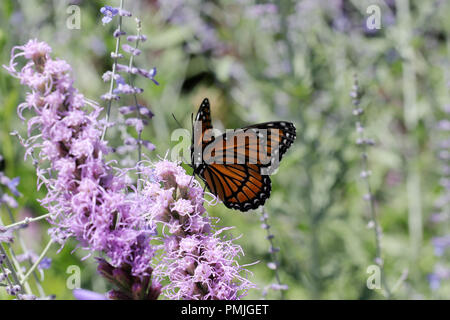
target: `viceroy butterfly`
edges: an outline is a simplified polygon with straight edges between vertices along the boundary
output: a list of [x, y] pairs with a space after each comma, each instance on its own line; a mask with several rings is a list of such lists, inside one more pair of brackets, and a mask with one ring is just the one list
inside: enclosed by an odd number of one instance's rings
[[284, 154], [292, 144], [296, 137], [296, 127], [290, 122], [280, 121], [268, 122], [249, 126], [214, 137], [212, 133], [212, 128], [209, 99], [205, 98], [201, 104], [193, 124], [192, 131], [191, 160], [194, 171], [205, 183], [209, 190], [222, 201], [229, 208], [244, 211], [255, 209], [264, 204], [271, 194], [271, 182], [269, 174], [278, 164]]

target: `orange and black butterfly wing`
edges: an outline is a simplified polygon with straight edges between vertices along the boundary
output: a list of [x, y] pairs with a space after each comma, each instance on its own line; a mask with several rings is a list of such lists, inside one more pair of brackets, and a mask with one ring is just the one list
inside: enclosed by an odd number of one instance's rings
[[[290, 147], [296, 138], [296, 129], [293, 123], [284, 121], [276, 121], [272, 122], [268, 122], [253, 125], [243, 128], [243, 130], [255, 130], [259, 133], [264, 132], [261, 139], [258, 143], [263, 146], [262, 155], [267, 155], [270, 159], [270, 161], [267, 159], [260, 165], [264, 167], [274, 167], [270, 169], [272, 170], [277, 168], [283, 156]], [[257, 135], [261, 137], [261, 134]]]
[[221, 199], [226, 207], [243, 211], [247, 211], [251, 209], [255, 209], [264, 204], [270, 195], [271, 189], [271, 181], [268, 175], [261, 175], [259, 166], [252, 164], [248, 165], [236, 164], [211, 164], [203, 167], [199, 174], [205, 182], [209, 190], [219, 198]]
[[212, 129], [210, 110], [210, 105], [208, 99], [204, 99], [196, 116], [193, 126], [193, 133], [191, 150], [192, 154], [191, 159], [195, 174], [199, 175], [204, 181], [209, 190], [220, 199], [229, 208], [245, 211], [256, 208], [264, 204], [271, 191], [271, 181], [268, 175], [272, 167], [276, 167], [284, 154], [294, 141], [296, 136], [295, 126], [291, 123], [282, 121], [262, 123], [250, 126], [216, 137], [212, 137], [212, 132], [207, 130]]
[[202, 160], [202, 154], [204, 149], [208, 143], [214, 141], [214, 137], [212, 135], [208, 136], [208, 130], [212, 130], [212, 127], [210, 111], [210, 105], [209, 101], [206, 97], [202, 102], [200, 106], [194, 121], [192, 125], [192, 135], [191, 154], [191, 158], [192, 166], [194, 170], [201, 164]]
[[206, 136], [208, 130], [212, 130], [212, 125], [210, 111], [210, 105], [209, 101], [206, 97], [202, 102], [195, 118], [193, 126], [193, 131], [194, 133], [192, 141], [194, 145], [194, 143], [201, 144], [203, 149], [210, 141], [214, 140], [214, 136]]
[[295, 140], [296, 136], [296, 130], [294, 125], [290, 122], [278, 121], [258, 124], [247, 127], [230, 132], [217, 137], [212, 141], [206, 144], [203, 150], [203, 159], [207, 164], [214, 163], [255, 164], [264, 169], [262, 174], [269, 174], [277, 167], [283, 156]]

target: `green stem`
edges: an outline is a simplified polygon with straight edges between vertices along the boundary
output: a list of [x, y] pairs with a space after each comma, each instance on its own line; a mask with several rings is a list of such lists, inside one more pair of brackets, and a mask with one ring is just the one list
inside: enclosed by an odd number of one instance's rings
[[[136, 133], [138, 133], [138, 163], [140, 163], [142, 159], [142, 130], [140, 130]], [[141, 25], [140, 21], [138, 21], [137, 32], [137, 40], [136, 40], [134, 49], [137, 50], [140, 43], [141, 29]], [[136, 93], [133, 94], [134, 99], [134, 103], [136, 107], [136, 111], [138, 119], [142, 120], [141, 112], [140, 112]], [[133, 66], [134, 58], [134, 54], [131, 54], [129, 62], [129, 68], [130, 70]], [[134, 87], [134, 76], [133, 78], [131, 74], [129, 74], [129, 81], [131, 86]], [[138, 172], [138, 177], [137, 184], [139, 190], [140, 188], [140, 178], [141, 176], [139, 170]]]
[[316, 222], [314, 218], [312, 218], [311, 225], [311, 258], [312, 268], [311, 273], [313, 281], [312, 294], [312, 298], [315, 300], [320, 299], [322, 292], [322, 276], [320, 262], [320, 256], [319, 251], [320, 249], [318, 236], [319, 228], [318, 222]]
[[361, 152], [362, 171], [363, 175], [362, 177], [365, 183], [366, 194], [369, 205], [369, 213], [371, 221], [373, 224], [376, 252], [375, 263], [379, 266], [380, 270], [381, 281], [384, 289], [386, 298], [390, 299], [391, 293], [386, 280], [384, 268], [384, 262], [382, 256], [381, 239], [382, 235], [381, 228], [379, 224], [375, 205], [374, 196], [371, 185], [369, 180], [370, 174], [368, 160], [368, 140], [364, 133], [364, 122], [362, 116], [363, 112], [358, 110], [361, 96], [359, 91], [357, 79], [355, 74], [355, 82], [354, 87], [356, 96], [354, 98], [354, 106], [356, 111], [357, 120], [356, 124]]
[[[25, 224], [43, 219], [44, 218], [50, 216], [50, 212], [49, 214], [42, 215], [36, 218], [27, 218], [21, 221], [5, 227], [7, 229], [11, 227], [11, 226], [15, 226]], [[33, 278], [34, 276], [36, 286], [39, 292], [39, 294], [42, 298], [45, 297], [45, 293], [40, 283], [39, 277], [38, 276], [36, 272], [33, 272]], [[15, 230], [15, 232], [21, 248], [24, 253], [28, 252], [28, 249], [25, 243], [20, 235], [20, 231], [19, 230]], [[11, 221], [14, 222], [15, 220], [13, 215], [9, 207], [7, 207], [9, 216]], [[32, 261], [31, 257], [29, 258], [28, 259], [29, 265], [32, 266]]]
[[[403, 93], [403, 102], [404, 122], [408, 131], [413, 132], [417, 127], [419, 119], [419, 110], [417, 104], [416, 63], [415, 53], [411, 44], [412, 32], [412, 26], [409, 0], [399, 0], [397, 4], [399, 25], [400, 31], [398, 40], [400, 53], [403, 59], [403, 75], [402, 79]], [[421, 193], [421, 180], [420, 169], [418, 160], [419, 150], [418, 142], [415, 138], [411, 138], [410, 142], [403, 144], [407, 146], [405, 157], [407, 171], [406, 180], [408, 203], [408, 219], [410, 242], [412, 250], [411, 255], [411, 263], [415, 265], [420, 256], [420, 249], [422, 244], [423, 232]]]
[[19, 283], [23, 284], [38, 266], [45, 256], [53, 243], [53, 239], [50, 239], [46, 246], [37, 260], [33, 265], [28, 271], [22, 279], [23, 280]]
[[[389, 300], [391, 293], [387, 284], [384, 269], [384, 261], [382, 257], [381, 243], [381, 239], [382, 235], [380, 226], [378, 220], [375, 207], [374, 198], [369, 180], [369, 176], [364, 179], [367, 192], [369, 196], [369, 204], [370, 218], [373, 223], [374, 234], [376, 250], [376, 258], [375, 260], [378, 266], [380, 267], [381, 279], [386, 295]], [[367, 153], [367, 147], [363, 142], [363, 151], [362, 155], [363, 171], [367, 173], [369, 168], [368, 164]]]
[[[22, 269], [20, 264], [16, 258], [16, 256], [11, 244], [7, 243], [6, 243], [10, 256], [7, 255], [2, 246], [2, 250], [5, 255], [7, 259], [8, 265], [10, 267], [12, 274], [13, 272], [13, 278], [15, 282], [16, 280], [18, 284], [20, 284], [22, 292], [23, 292], [23, 288], [27, 294], [32, 294], [31, 288], [28, 282], [20, 283], [22, 282], [18, 280], [23, 278]], [[5, 204], [2, 205], [6, 208], [6, 209], [12, 220], [13, 216], [11, 211], [9, 207]], [[3, 222], [0, 216], [0, 226], [3, 226]], [[2, 194], [1, 190], [0, 189], [0, 198]]]
[[288, 21], [288, 15], [291, 9], [292, 3], [290, 0], [286, 0], [282, 2], [281, 3], [281, 12], [280, 16], [281, 34], [283, 35], [283, 39], [286, 45], [287, 49], [287, 56], [288, 54], [287, 60], [289, 64], [289, 72], [292, 77], [294, 74], [294, 61], [295, 51], [288, 36], [288, 28], [289, 30]]
[[16, 272], [19, 277], [19, 279], [21, 279], [19, 284], [24, 287], [26, 293], [28, 294], [32, 294], [32, 291], [30, 286], [28, 282], [24, 277], [23, 273], [22, 272], [22, 268], [18, 260], [17, 259], [15, 254], [14, 251], [11, 246], [8, 245], [10, 256], [15, 268]]
[[25, 219], [8, 225], [3, 227], [6, 229], [12, 228], [23, 225], [26, 225], [32, 222], [38, 221], [46, 218], [50, 216], [51, 214], [52, 213], [48, 213], [34, 218], [25, 218]]
[[[6, 252], [2, 245], [0, 243], [0, 253], [4, 255], [5, 257], [5, 262], [7, 267], [11, 272], [12, 277], [15, 283], [19, 285], [22, 293], [24, 290], [24, 288], [19, 279], [19, 277], [9, 258], [9, 257]], [[9, 277], [8, 280], [9, 282]]]

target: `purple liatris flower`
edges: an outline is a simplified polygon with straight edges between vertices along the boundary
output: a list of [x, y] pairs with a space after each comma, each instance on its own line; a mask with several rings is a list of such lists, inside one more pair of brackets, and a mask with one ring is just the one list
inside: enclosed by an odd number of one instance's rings
[[[37, 170], [39, 181], [46, 186], [47, 196], [39, 201], [51, 214], [50, 222], [55, 226], [49, 230], [53, 240], [63, 244], [69, 236], [76, 238], [85, 250], [104, 252], [114, 267], [129, 264], [131, 275], [146, 275], [154, 250], [149, 243], [153, 228], [149, 224], [142, 211], [147, 209], [140, 205], [139, 195], [130, 195], [126, 193], [127, 184], [124, 178], [117, 176], [113, 170], [102, 158], [109, 150], [106, 143], [101, 139], [102, 127], [98, 119], [101, 110], [97, 105], [90, 103], [72, 86], [73, 82], [70, 74], [71, 68], [65, 61], [52, 59], [49, 55], [49, 46], [34, 40], [12, 50], [22, 51], [14, 55], [7, 69], [31, 89], [26, 102], [19, 105], [19, 113], [26, 109], [34, 110], [35, 116], [28, 120], [28, 132], [30, 136], [26, 143], [29, 155], [38, 152], [40, 159], [49, 161], [51, 167]], [[19, 56], [30, 57], [23, 69], [17, 70], [15, 59]]]
[[[247, 271], [240, 266], [236, 260], [243, 253], [240, 246], [233, 244], [231, 240], [224, 239], [221, 235], [227, 228], [216, 230], [210, 219], [206, 214], [203, 204], [203, 191], [198, 182], [186, 174], [183, 168], [172, 162], [164, 160], [155, 164], [153, 174], [153, 181], [145, 184], [143, 192], [149, 194], [154, 202], [151, 214], [152, 218], [163, 224], [165, 230], [162, 236], [164, 251], [161, 263], [156, 266], [154, 272], [158, 278], [169, 280], [169, 284], [164, 288], [164, 294], [171, 299], [237, 299], [246, 294], [247, 290], [254, 287], [247, 279], [245, 275]], [[163, 188], [158, 187], [162, 182]]]
[[98, 258], [99, 265], [98, 268], [99, 273], [118, 288], [112, 290], [108, 293], [108, 297], [113, 300], [155, 300], [159, 297], [161, 290], [161, 285], [154, 280], [153, 284], [150, 280], [152, 269], [148, 266], [148, 275], [144, 276], [132, 276], [130, 272], [130, 266], [126, 264], [119, 267], [114, 267], [105, 260]]

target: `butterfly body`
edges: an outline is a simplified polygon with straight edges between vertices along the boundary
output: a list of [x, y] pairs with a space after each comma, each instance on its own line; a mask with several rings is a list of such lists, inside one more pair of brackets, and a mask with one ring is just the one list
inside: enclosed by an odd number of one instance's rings
[[295, 140], [296, 134], [295, 126], [291, 123], [282, 121], [268, 122], [249, 126], [213, 137], [209, 101], [205, 97], [196, 116], [193, 126], [191, 153], [191, 160], [194, 173], [200, 177], [212, 193], [222, 200], [226, 207], [242, 211], [259, 208], [269, 198], [271, 190], [271, 181], [269, 175], [272, 169], [277, 166], [283, 155]]

